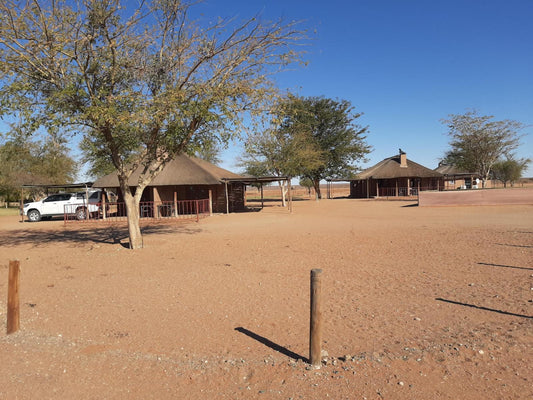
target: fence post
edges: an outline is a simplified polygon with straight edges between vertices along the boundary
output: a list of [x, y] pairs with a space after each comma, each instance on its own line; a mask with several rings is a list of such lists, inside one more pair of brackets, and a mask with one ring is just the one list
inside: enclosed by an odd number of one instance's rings
[[19, 280], [20, 262], [17, 260], [11, 261], [10, 259], [9, 264], [8, 296], [7, 315], [7, 334], [13, 333], [19, 330], [20, 322], [19, 287]]
[[102, 219], [105, 220], [106, 220], [107, 216], [106, 207], [107, 207], [106, 203], [106, 199], [107, 195], [105, 191], [103, 190], [102, 189], [101, 196], [102, 215]]
[[211, 217], [213, 215], [213, 211], [212, 196], [212, 190], [209, 190], [209, 212]]
[[311, 292], [310, 323], [309, 360], [311, 365], [316, 368], [320, 368], [321, 364], [322, 325], [321, 294], [321, 277], [322, 269], [313, 269], [311, 272]]
[[199, 201], [197, 200], [195, 200], [196, 212], [196, 222], [199, 222]]

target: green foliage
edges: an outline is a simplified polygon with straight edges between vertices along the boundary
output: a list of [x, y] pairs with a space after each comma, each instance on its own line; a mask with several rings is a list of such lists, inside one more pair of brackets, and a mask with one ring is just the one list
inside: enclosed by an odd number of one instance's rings
[[306, 98], [290, 97], [287, 101], [280, 106], [280, 117], [281, 122], [279, 130], [292, 137], [302, 135], [307, 143], [320, 154], [320, 162], [307, 164], [303, 162], [299, 171], [300, 176], [309, 178], [313, 183], [318, 197], [320, 198], [320, 180], [327, 178], [348, 178], [358, 170], [354, 163], [365, 159], [371, 148], [365, 143], [368, 127], [359, 126], [355, 121], [363, 114], [355, 112], [349, 101], [343, 100], [336, 100], [320, 97], [310, 97]]
[[19, 200], [21, 184], [57, 184], [72, 183], [76, 177], [77, 169], [77, 164], [69, 155], [69, 150], [64, 140], [56, 135], [50, 135], [44, 142], [32, 141], [24, 137], [16, 137], [0, 146], [0, 194], [8, 200]]
[[469, 111], [464, 114], [450, 115], [448, 119], [442, 121], [449, 129], [448, 133], [451, 138], [450, 149], [445, 155], [444, 159], [447, 163], [455, 165], [463, 170], [480, 174], [484, 186], [490, 175], [494, 165], [502, 156], [512, 157], [513, 151], [520, 145], [520, 136], [518, 132], [525, 126], [520, 122], [509, 120], [493, 121], [494, 116], [480, 116], [474, 111]]
[[307, 177], [304, 177], [299, 180], [299, 185], [309, 189], [313, 187], [313, 181]]
[[304, 187], [307, 189], [309, 196], [311, 193], [311, 188], [315, 187], [314, 186], [314, 183], [310, 178], [306, 177], [302, 177], [299, 181], [299, 185]]
[[346, 100], [338, 101], [317, 97], [303, 98], [290, 96], [278, 103], [272, 113], [273, 117], [271, 128], [251, 135], [248, 139], [245, 147], [246, 151], [242, 163], [247, 173], [257, 176], [266, 175], [294, 177], [298, 176], [307, 178], [312, 182], [318, 196], [320, 197], [320, 180], [329, 177], [349, 177], [357, 170], [353, 163], [362, 159], [371, 149], [365, 142], [367, 129], [361, 127], [354, 122], [362, 114], [353, 112], [353, 107]]
[[510, 158], [505, 160], [496, 162], [493, 166], [492, 171], [493, 178], [501, 181], [506, 188], [509, 181], [512, 185], [518, 180], [522, 177], [522, 173], [526, 170], [531, 160], [527, 159], [521, 159], [517, 160]]
[[194, 155], [199, 158], [203, 160], [211, 163], [217, 166], [221, 161], [220, 156], [221, 148], [216, 141], [209, 141], [204, 143], [200, 146], [194, 151]]
[[291, 136], [288, 132], [277, 129], [271, 129], [261, 132], [255, 133], [249, 136], [245, 145], [246, 153], [241, 163], [244, 167], [247, 174], [255, 176], [269, 176], [292, 177], [300, 175], [305, 167], [314, 167], [322, 165], [322, 156], [321, 152], [312, 142], [309, 136], [303, 132], [298, 132]]

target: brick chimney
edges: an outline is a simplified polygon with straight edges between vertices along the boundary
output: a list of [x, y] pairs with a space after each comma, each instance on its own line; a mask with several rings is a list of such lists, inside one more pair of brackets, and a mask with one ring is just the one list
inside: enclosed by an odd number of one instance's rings
[[400, 149], [399, 148], [400, 158], [400, 167], [402, 168], [406, 168], [408, 167], [407, 162], [406, 153]]

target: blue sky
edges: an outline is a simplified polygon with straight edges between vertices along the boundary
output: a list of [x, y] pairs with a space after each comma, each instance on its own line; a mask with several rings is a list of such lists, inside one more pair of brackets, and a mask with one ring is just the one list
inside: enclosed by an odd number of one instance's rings
[[[448, 0], [444, 1], [422, 0], [337, 0], [321, 1], [299, 0], [207, 0], [202, 6], [206, 15], [245, 18], [259, 13], [266, 20], [282, 17], [288, 20], [302, 20], [305, 27], [316, 32], [307, 50], [308, 66], [277, 76], [279, 88], [288, 89], [302, 96], [322, 96], [350, 101], [357, 111], [364, 113], [358, 123], [369, 126], [367, 141], [373, 148], [368, 162], [360, 166], [364, 168], [396, 154], [399, 148], [407, 152], [408, 158], [433, 169], [448, 148], [447, 128], [439, 121], [451, 114], [460, 114], [474, 108], [482, 115], [494, 115], [496, 120], [511, 119], [530, 125], [521, 132], [526, 135], [516, 155], [533, 159], [533, 22], [533, 0]], [[223, 155], [223, 167], [237, 171], [235, 159], [243, 152], [241, 146], [235, 142]], [[524, 176], [533, 176], [532, 164]]]
[[[399, 147], [407, 153], [408, 158], [430, 168], [436, 168], [440, 159], [449, 148], [446, 126], [440, 122], [450, 114], [460, 114], [474, 108], [482, 115], [493, 115], [498, 120], [511, 119], [527, 124], [517, 157], [533, 159], [533, 0], [331, 0], [327, 1], [305, 0], [205, 0], [192, 10], [203, 13], [203, 18], [230, 17], [245, 19], [258, 14], [264, 20], [284, 19], [302, 21], [302, 26], [311, 32], [312, 39], [306, 47], [308, 66], [280, 74], [276, 77], [279, 88], [304, 96], [322, 96], [350, 101], [357, 112], [365, 113], [358, 121], [360, 125], [369, 127], [367, 141], [374, 149], [360, 167], [365, 168], [397, 153]], [[242, 144], [237, 142], [222, 153], [222, 167], [238, 172], [237, 159], [243, 153]], [[533, 177], [533, 162], [523, 176]]]

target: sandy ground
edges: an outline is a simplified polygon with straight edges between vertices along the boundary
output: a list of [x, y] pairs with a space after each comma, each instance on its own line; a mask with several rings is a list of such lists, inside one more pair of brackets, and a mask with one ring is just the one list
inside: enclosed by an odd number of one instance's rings
[[[17, 217], [0, 217], [0, 399], [468, 399], [533, 399], [533, 206], [421, 208], [405, 202], [338, 199], [295, 202], [292, 215], [276, 205], [259, 212], [214, 216], [200, 221], [145, 227], [144, 250], [127, 251], [124, 226], [64, 225], [62, 221], [20, 223]], [[321, 268], [324, 318], [323, 347], [328, 354], [320, 370], [308, 367], [309, 275], [312, 268]], [[21, 330], [6, 336], [6, 316], [8, 260], [21, 260]]]

